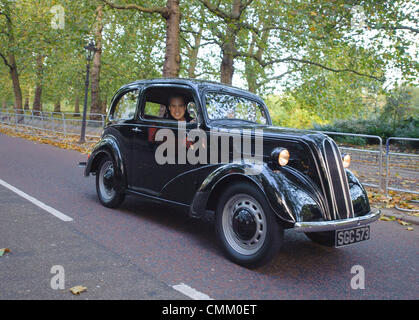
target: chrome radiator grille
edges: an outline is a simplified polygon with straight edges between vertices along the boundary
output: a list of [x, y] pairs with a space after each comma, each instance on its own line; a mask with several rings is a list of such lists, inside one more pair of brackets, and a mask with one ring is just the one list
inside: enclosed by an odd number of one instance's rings
[[346, 174], [343, 166], [340, 152], [333, 140], [327, 138], [323, 142], [323, 154], [328, 184], [328, 193], [329, 195], [328, 200], [330, 211], [330, 215], [331, 219], [342, 219], [354, 217], [354, 212], [349, 190]]

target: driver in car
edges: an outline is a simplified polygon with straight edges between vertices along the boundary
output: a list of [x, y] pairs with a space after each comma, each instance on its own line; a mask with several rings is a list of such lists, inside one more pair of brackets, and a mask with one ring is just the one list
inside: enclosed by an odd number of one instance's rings
[[173, 96], [169, 98], [169, 103], [168, 108], [169, 112], [168, 114], [168, 118], [172, 120], [191, 122], [193, 119], [189, 114], [187, 110], [184, 98], [181, 96]]
[[[179, 95], [169, 97], [169, 103], [166, 109], [166, 114], [165, 112], [164, 118], [172, 120], [181, 121], [186, 121], [187, 123], [191, 122], [191, 123], [195, 122], [195, 119], [191, 117], [187, 109], [185, 101], [183, 97]], [[155, 140], [155, 135], [158, 128], [149, 128], [148, 141], [154, 144]], [[192, 142], [187, 139], [184, 143], [188, 149]]]

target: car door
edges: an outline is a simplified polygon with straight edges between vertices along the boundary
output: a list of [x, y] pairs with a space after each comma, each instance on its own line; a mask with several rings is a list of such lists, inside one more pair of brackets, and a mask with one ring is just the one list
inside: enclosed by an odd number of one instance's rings
[[140, 90], [138, 87], [128, 87], [120, 91], [116, 96], [112, 102], [106, 128], [105, 129], [105, 133], [114, 136], [117, 141], [125, 168], [128, 179], [131, 173], [132, 145], [132, 140], [135, 126], [134, 125], [137, 112], [138, 102]]
[[[194, 182], [185, 177], [182, 177], [183, 174], [200, 166], [186, 163], [180, 163], [178, 156], [178, 122], [160, 117], [157, 114], [145, 116], [147, 108], [155, 110], [159, 108], [159, 104], [150, 102], [142, 96], [139, 109], [141, 111], [135, 124], [136, 130], [133, 137], [132, 166], [132, 177], [131, 189], [141, 193], [182, 203], [187, 202], [184, 192], [193, 192], [187, 190], [194, 187]], [[160, 130], [167, 130], [171, 132], [175, 140], [175, 164], [171, 163], [159, 164], [156, 158], [156, 153], [158, 148], [163, 142], [155, 139]], [[186, 132], [196, 127], [196, 124], [189, 123], [185, 125]], [[183, 146], [186, 152], [187, 147], [186, 142]], [[168, 85], [161, 85], [162, 88]], [[152, 85], [156, 87], [160, 85]]]

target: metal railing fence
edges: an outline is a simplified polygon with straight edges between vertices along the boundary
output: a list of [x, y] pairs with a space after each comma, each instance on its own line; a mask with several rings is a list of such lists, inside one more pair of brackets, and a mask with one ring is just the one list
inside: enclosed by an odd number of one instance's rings
[[[386, 170], [385, 189], [387, 197], [389, 190], [413, 193], [415, 194], [419, 194], [419, 154], [398, 152], [390, 152], [390, 141], [399, 141], [419, 142], [419, 138], [417, 138], [389, 137], [386, 142]], [[390, 186], [390, 183], [396, 183], [403, 187], [398, 187]]]
[[359, 134], [335, 132], [323, 131], [318, 131], [329, 136], [340, 136], [360, 138], [367, 138], [365, 139], [376, 141], [377, 149], [364, 149], [345, 146], [344, 144], [335, 141], [342, 153], [350, 153], [351, 159], [351, 170], [356, 170], [361, 177], [364, 185], [376, 188], [383, 191], [383, 183], [382, 179], [383, 175], [383, 145], [381, 137], [373, 135]]
[[[16, 109], [9, 110], [5, 109], [0, 109], [0, 123], [17, 127], [26, 127], [44, 131], [57, 133], [65, 136], [72, 135], [79, 135], [81, 131], [82, 118], [80, 114], [68, 112], [57, 112]], [[105, 115], [101, 114], [90, 113], [86, 121], [86, 136], [94, 138], [99, 137], [105, 121]]]
[[[419, 154], [395, 152], [390, 152], [390, 141], [419, 141], [419, 138], [411, 138], [391, 137], [387, 139], [385, 151], [383, 148], [382, 138], [374, 135], [358, 134], [337, 132], [321, 131], [315, 131], [334, 137], [334, 136], [358, 138], [363, 138], [376, 142], [367, 148], [357, 147], [353, 147], [335, 140], [342, 153], [350, 153], [351, 157], [351, 170], [356, 171], [357, 176], [364, 185], [379, 189], [380, 191], [384, 191], [388, 197], [388, 190], [408, 192], [419, 194]], [[82, 119], [81, 114], [70, 112], [57, 112], [28, 110], [0, 109], [0, 124], [5, 124], [17, 128], [30, 128], [46, 132], [51, 132], [65, 136], [80, 136]], [[89, 113], [86, 122], [86, 137], [97, 140], [100, 136], [105, 123], [105, 119], [106, 115]], [[398, 183], [403, 186], [407, 186], [396, 188], [391, 184]], [[385, 173], [383, 169], [383, 155], [385, 155]], [[308, 132], [313, 132], [313, 130], [305, 130]]]

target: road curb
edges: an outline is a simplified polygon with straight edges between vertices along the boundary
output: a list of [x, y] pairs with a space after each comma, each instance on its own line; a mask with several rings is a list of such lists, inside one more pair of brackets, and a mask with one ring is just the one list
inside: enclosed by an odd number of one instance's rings
[[419, 225], [419, 217], [412, 216], [402, 213], [396, 212], [392, 210], [386, 209], [381, 209], [384, 216], [388, 217], [392, 217], [392, 216], [405, 222], [417, 225]]

